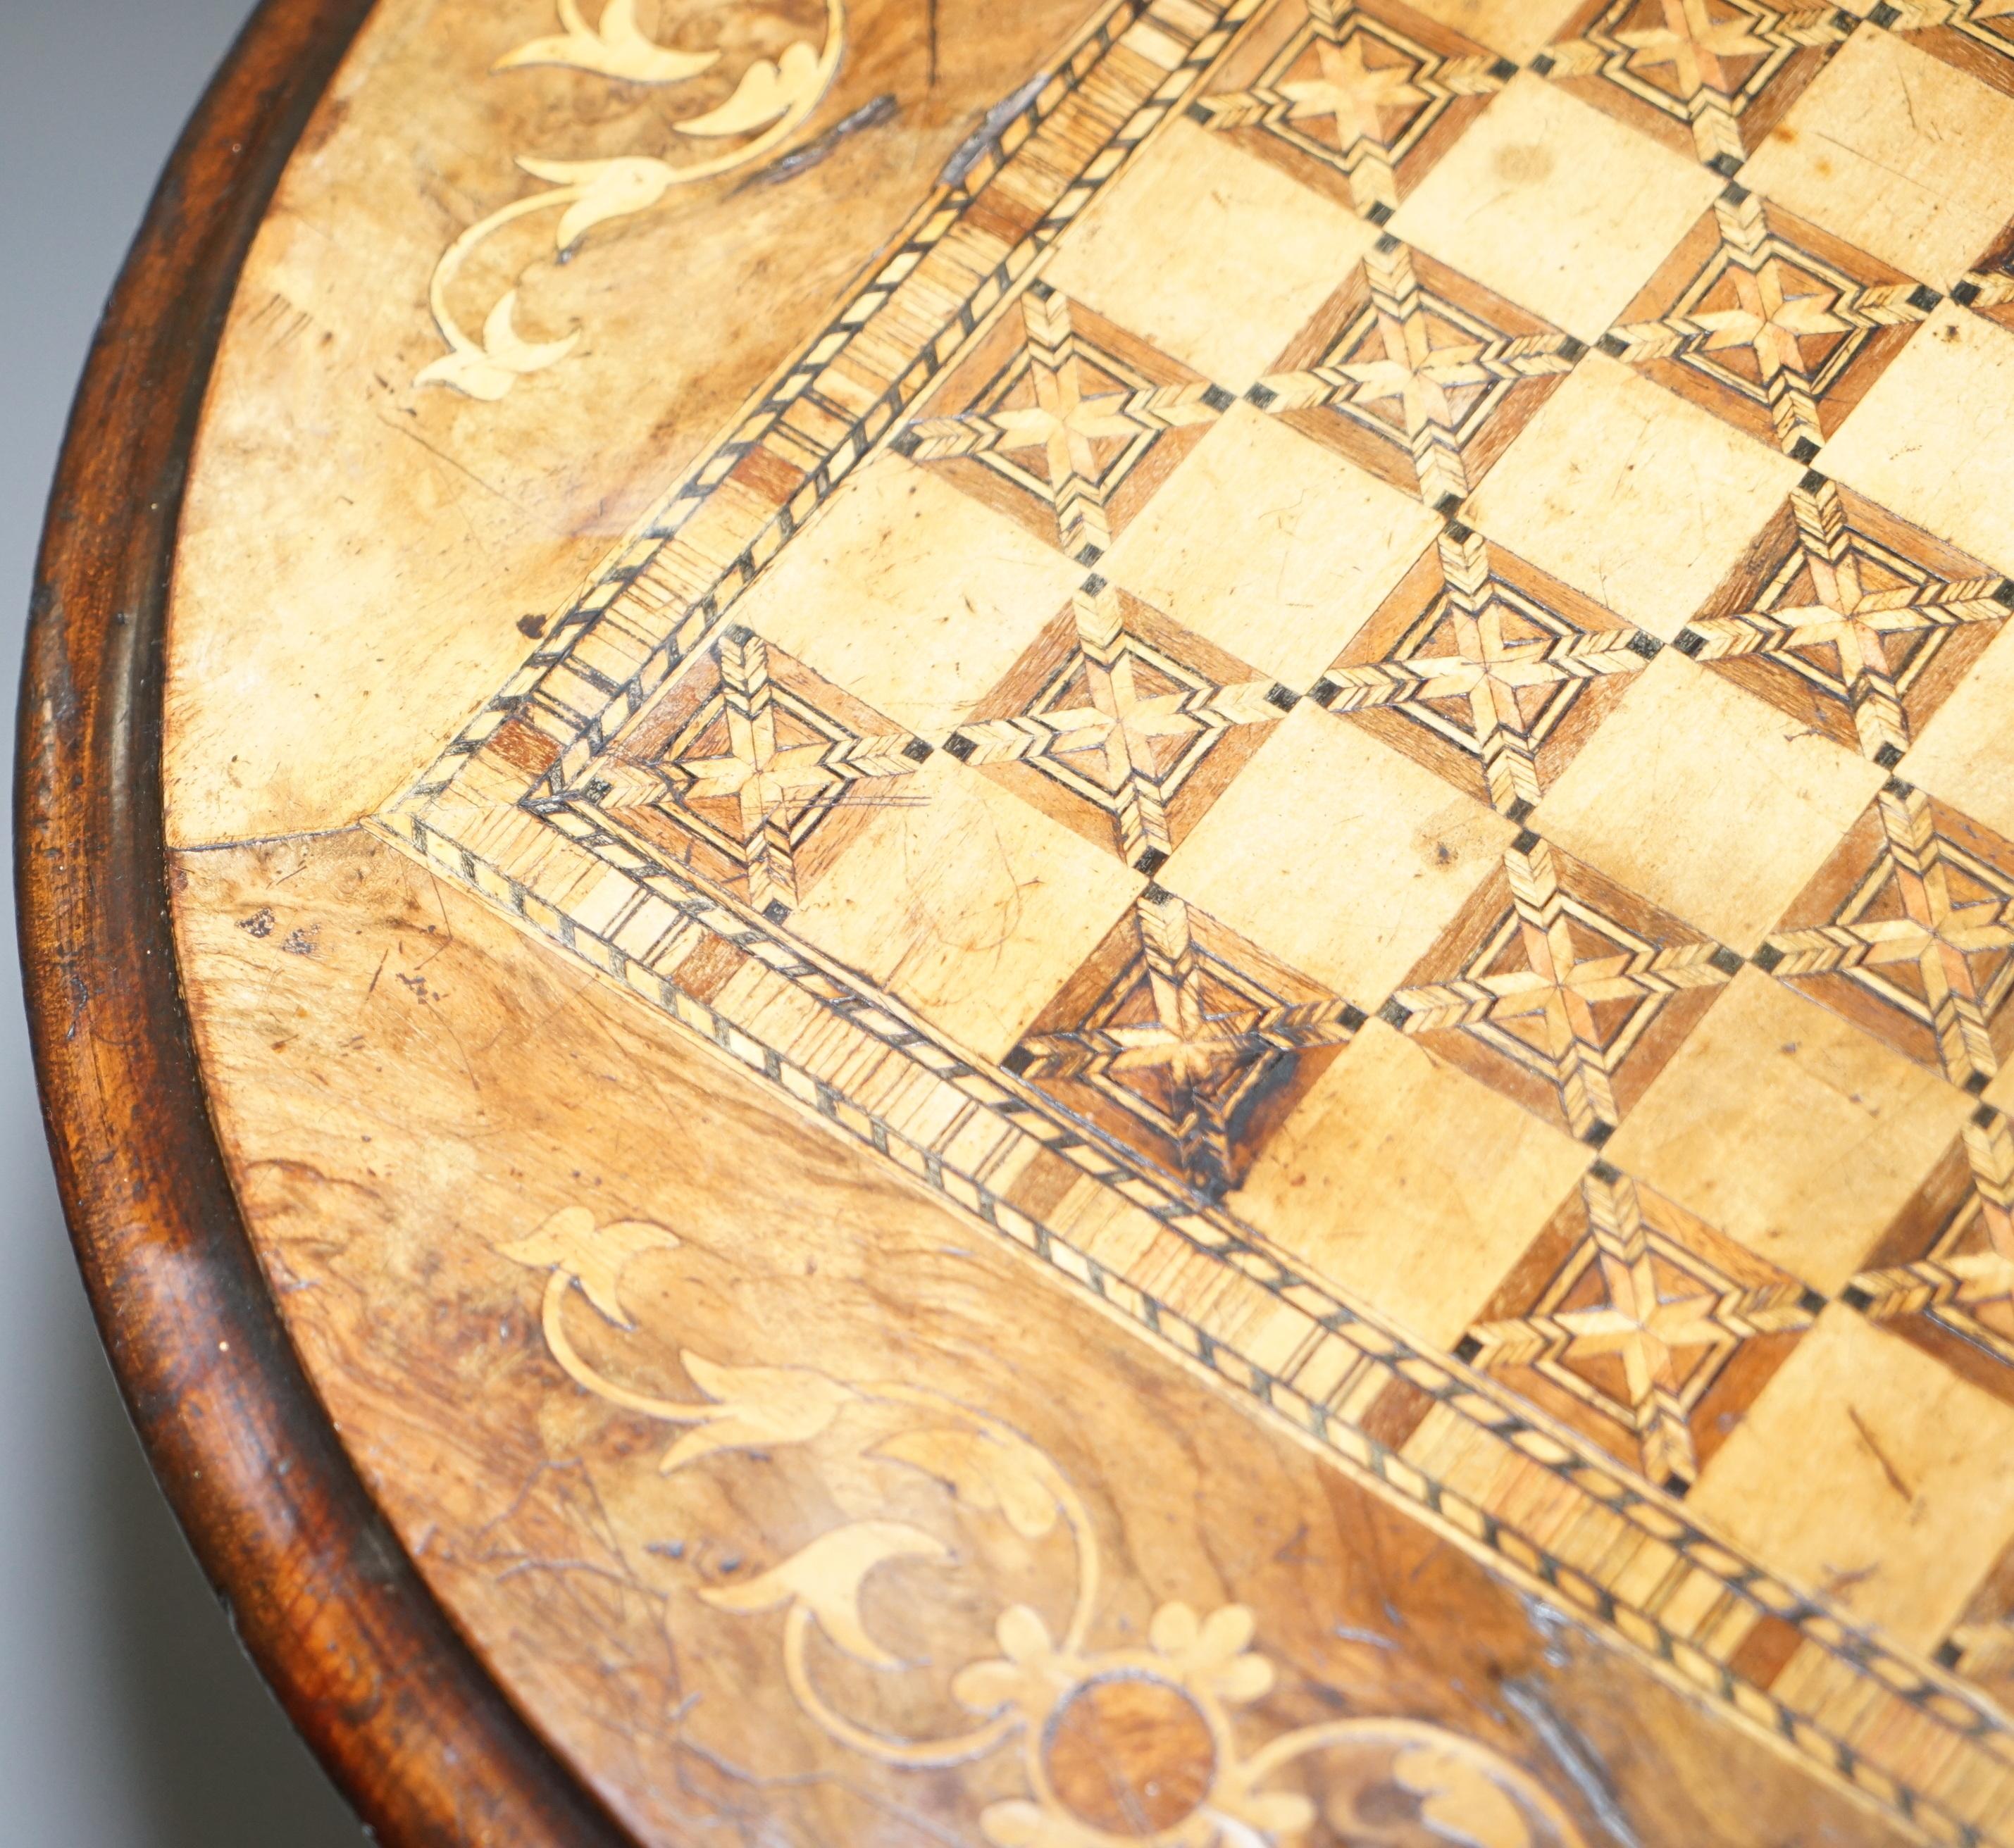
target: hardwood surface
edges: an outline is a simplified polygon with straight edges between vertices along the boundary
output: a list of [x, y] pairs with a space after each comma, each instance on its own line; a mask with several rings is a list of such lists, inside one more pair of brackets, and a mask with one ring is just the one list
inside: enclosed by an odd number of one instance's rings
[[292, 1712], [392, 1839], [1019, 1847], [2014, 1843], [2014, 25], [1984, 0], [1782, 11], [1746, 0], [1202, 0], [668, 4], [389, 0], [263, 13], [170, 178], [100, 345], [57, 496], [25, 711], [23, 888], [45, 1087], [87, 1274], [157, 1461]]
[[106, 311], [73, 416], [38, 567], [20, 715], [16, 868], [30, 1021], [57, 1174], [88, 1287], [129, 1406], [173, 1504], [241, 1636], [294, 1720], [368, 1821], [389, 1841], [602, 1843], [620, 1840], [597, 1805], [554, 1764], [471, 1656], [405, 1557], [314, 1397], [251, 1249], [210, 1122], [177, 983], [167, 898], [159, 763], [163, 631], [173, 545], [194, 428], [233, 281], [281, 166], [364, 9], [334, 4], [267, 6], [255, 16], [183, 138]]

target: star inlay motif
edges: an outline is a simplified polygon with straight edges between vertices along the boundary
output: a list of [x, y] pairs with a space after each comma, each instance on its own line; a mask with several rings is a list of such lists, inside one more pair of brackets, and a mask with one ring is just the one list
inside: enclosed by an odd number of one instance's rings
[[1528, 829], [1508, 849], [1503, 863], [1507, 896], [1457, 975], [1401, 987], [1384, 1006], [1384, 1018], [1410, 1036], [1467, 1036], [1496, 1058], [1543, 1081], [1555, 1096], [1557, 1111], [1575, 1134], [1599, 1145], [1621, 1121], [1625, 1110], [1617, 1076], [1672, 999], [1722, 987], [1741, 965], [1732, 952], [1668, 919], [1654, 936], [1598, 907], [1591, 893], [1570, 887], [1560, 851]]
[[[1785, 981], [1815, 983], [1822, 999], [1873, 1001], [1878, 1011], [1868, 1023], [1880, 1030], [1892, 1020], [1899, 1043], [1926, 1063], [1933, 1059], [1954, 1083], [1978, 1091], [2000, 1071], [2004, 1054], [2002, 1019], [2014, 990], [2014, 847], [1941, 811], [1924, 791], [1893, 778], [1878, 796], [1872, 815], [1879, 829], [1872, 855], [1829, 921], [1780, 928], [1767, 939], [1755, 960]], [[1837, 859], [1862, 851], [1852, 836]]]
[[1574, 85], [1596, 106], [1636, 122], [1730, 177], [1802, 86], [1797, 73], [1812, 73], [1859, 24], [1853, 13], [1837, 6], [1769, 4], [1767, 0], [1613, 0], [1581, 27], [1579, 36], [1550, 45], [1532, 67]]
[[1809, 712], [1814, 697], [1850, 713], [1852, 737], [1873, 761], [1892, 767], [1912, 742], [1912, 710], [1942, 646], [1962, 635], [1981, 646], [2014, 607], [2014, 583], [1993, 573], [1947, 578], [1860, 530], [1844, 492], [1830, 480], [1812, 475], [1789, 497], [1795, 542], [1765, 579], [1760, 605], [1697, 617], [1675, 639], [1676, 647], [1704, 664], [1753, 662], [1775, 670], [1776, 682], [1757, 688], [1793, 710]]
[[1410, 457], [1416, 489], [1429, 504], [1452, 507], [1475, 485], [1467, 452], [1486, 418], [1519, 386], [1568, 373], [1585, 349], [1563, 332], [1503, 335], [1460, 304], [1423, 285], [1421, 263], [1411, 249], [1387, 234], [1364, 260], [1367, 303], [1314, 365], [1267, 374], [1252, 390], [1252, 400], [1277, 415], [1325, 410], [1358, 420], [1375, 434], [1403, 446]]
[[1026, 340], [1023, 401], [918, 419], [895, 441], [898, 451], [923, 464], [960, 457], [1028, 456], [1031, 461], [1020, 478], [1041, 493], [1054, 510], [1062, 549], [1088, 564], [1110, 546], [1113, 535], [1107, 505], [1111, 489], [1159, 432], [1213, 422], [1234, 400], [1206, 380], [1099, 391], [1093, 374], [1112, 375], [1108, 366], [1098, 365], [1075, 331], [1070, 300], [1038, 282], [1030, 286], [1019, 304]]
[[[1935, 293], [1907, 279], [1859, 282], [1818, 251], [1798, 246], [1774, 225], [1762, 199], [1732, 185], [1713, 207], [1718, 246], [1668, 310], [1654, 319], [1628, 319], [1602, 337], [1603, 350], [1630, 364], [1643, 365], [1683, 389], [1679, 375], [1690, 371], [1726, 398], [1752, 402], [1774, 439], [1788, 453], [1807, 460], [1826, 439], [1838, 417], [1825, 400], [1849, 368], [1878, 357], [1876, 336], [1921, 322], [1937, 303]], [[1883, 351], [1903, 337], [1897, 332], [1877, 345]]]
[[1152, 874], [1172, 854], [1179, 832], [1170, 808], [1203, 757], [1234, 729], [1277, 724], [1294, 702], [1285, 689], [1260, 676], [1218, 679], [1188, 664], [1168, 636], [1158, 643], [1128, 618], [1128, 599], [1103, 579], [1093, 575], [1073, 595], [1074, 636], [1048, 665], [1030, 699], [1014, 700], [1015, 711], [965, 720], [946, 740], [946, 749], [978, 768], [1020, 765], [1039, 773], [1109, 816], [1119, 851], [1129, 863]]
[[1754, 20], [1738, 13], [1715, 16], [1710, 0], [1661, 0], [1662, 23], [1654, 27], [1618, 30], [1614, 36], [1629, 49], [1631, 66], [1640, 70], [1669, 68], [1675, 94], [1688, 100], [1704, 88], [1729, 94], [1739, 87], [1741, 74], [1729, 67], [1743, 60], [1768, 56], [1772, 47], [1754, 31]]
[[1278, 1115], [1313, 1079], [1322, 1058], [1349, 1040], [1365, 1018], [1356, 1008], [1284, 969], [1158, 885], [1149, 884], [1131, 914], [1088, 967], [1088, 1007], [1068, 997], [1048, 1009], [1005, 1062], [1008, 1070], [1058, 1097], [1086, 1099], [1091, 1115], [1111, 1123], [1122, 1138], [1158, 1148], [1195, 1191], [1214, 1198], [1236, 1184], [1250, 1163], [1268, 1105]]
[[1632, 1458], [1652, 1480], [1680, 1494], [1698, 1477], [1701, 1459], [1693, 1424], [1702, 1402], [1742, 1345], [1764, 1336], [1796, 1334], [1811, 1327], [1819, 1300], [1796, 1280], [1740, 1252], [1682, 1211], [1604, 1162], [1597, 1164], [1582, 1184], [1585, 1236], [1528, 1312], [1474, 1324], [1456, 1351], [1479, 1369], [1500, 1373], [1529, 1367], [1557, 1390], [1611, 1416], [1629, 1432]]
[[1348, 654], [1313, 689], [1313, 696], [1337, 714], [1403, 713], [1415, 719], [1480, 767], [1487, 798], [1500, 811], [1521, 820], [1540, 800], [1545, 784], [1541, 757], [1580, 693], [1594, 681], [1640, 671], [1657, 654], [1658, 643], [1625, 625], [1585, 629], [1498, 573], [1482, 535], [1457, 525], [1445, 530], [1438, 543], [1442, 593], [1398, 646], [1363, 660]]
[[1334, 120], [1340, 142], [1346, 147], [1363, 138], [1381, 143], [1386, 139], [1389, 120], [1432, 99], [1432, 93], [1412, 80], [1412, 73], [1404, 64], [1372, 65], [1367, 62], [1364, 37], [1354, 34], [1342, 45], [1319, 38], [1312, 46], [1320, 74], [1281, 82], [1278, 89], [1290, 102], [1288, 120], [1301, 120], [1328, 116]]
[[661, 747], [642, 758], [619, 750], [603, 760], [583, 794], [604, 816], [655, 814], [668, 818], [720, 855], [757, 909], [794, 907], [800, 901], [801, 857], [811, 837], [837, 810], [865, 799], [873, 784], [908, 775], [930, 748], [906, 731], [860, 731], [779, 680], [768, 643], [743, 626], [729, 629], [714, 650], [711, 692]]
[[1244, 86], [1206, 95], [1191, 107], [1193, 116], [1220, 131], [1260, 131], [1285, 143], [1321, 167], [1342, 170], [1355, 209], [1381, 222], [1399, 203], [1401, 169], [1457, 107], [1476, 108], [1514, 73], [1515, 67], [1475, 48], [1456, 52], [1442, 33], [1438, 49], [1388, 20], [1332, 0], [1307, 0], [1299, 23]]

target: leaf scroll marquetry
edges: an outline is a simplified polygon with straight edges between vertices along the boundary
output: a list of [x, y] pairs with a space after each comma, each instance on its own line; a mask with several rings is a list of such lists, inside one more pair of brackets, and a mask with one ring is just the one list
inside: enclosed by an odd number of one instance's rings
[[830, 1531], [779, 1565], [741, 1585], [711, 1588], [700, 1593], [704, 1602], [723, 1610], [751, 1614], [787, 1604], [810, 1613], [838, 1648], [872, 1667], [894, 1668], [901, 1663], [868, 1635], [859, 1610], [864, 1581], [879, 1566], [905, 1558], [943, 1560], [949, 1551], [937, 1538], [906, 1523], [886, 1520], [855, 1521]]
[[577, 0], [557, 0], [563, 33], [529, 41], [500, 59], [493, 68], [498, 71], [539, 65], [565, 66], [615, 79], [650, 84], [671, 84], [702, 73], [719, 62], [719, 51], [690, 52], [658, 45], [643, 34], [636, 20], [635, 0], [607, 0], [597, 25], [589, 27]]
[[879, 1453], [915, 1466], [949, 1484], [964, 1502], [981, 1512], [998, 1512], [1024, 1539], [1040, 1539], [1054, 1530], [1059, 1512], [1055, 1496], [1021, 1452], [985, 1434], [947, 1428], [901, 1433], [879, 1446]]
[[1532, 1839], [1516, 1805], [1504, 1789], [1475, 1762], [1453, 1754], [1436, 1744], [1426, 1743], [1408, 1749], [1395, 1757], [1392, 1767], [1394, 1782], [1419, 1798], [1421, 1821], [1443, 1839], [1461, 1848], [1528, 1848]]
[[[740, 73], [729, 93], [712, 107], [672, 120], [669, 127], [684, 139], [715, 144], [696, 159], [673, 161], [643, 153], [581, 160], [521, 153], [515, 164], [549, 189], [511, 200], [475, 222], [454, 239], [436, 263], [428, 287], [429, 306], [448, 351], [417, 371], [415, 385], [442, 385], [482, 402], [501, 400], [521, 378], [550, 369], [576, 350], [582, 330], [544, 341], [529, 338], [516, 326], [519, 289], [511, 286], [486, 310], [479, 336], [468, 332], [457, 309], [462, 274], [477, 252], [518, 220], [551, 210], [562, 213], [555, 235], [554, 256], [562, 262], [594, 228], [650, 210], [673, 190], [755, 165], [779, 151], [812, 114], [836, 75], [846, 38], [845, 0], [826, 0], [822, 41], [793, 41], [775, 58], [755, 56]], [[608, 0], [596, 25], [590, 27], [576, 0], [557, 0], [562, 32], [531, 40], [496, 61], [494, 73], [561, 66], [616, 84], [676, 87], [715, 71], [723, 54], [719, 48], [691, 51], [658, 45], [641, 31], [633, 0]]]
[[1235, 1603], [1201, 1611], [1177, 1599], [1159, 1603], [1141, 1642], [1103, 1635], [1098, 1527], [1077, 1488], [1040, 1445], [989, 1413], [909, 1381], [841, 1381], [812, 1366], [719, 1362], [681, 1348], [679, 1361], [702, 1399], [672, 1399], [628, 1388], [586, 1363], [566, 1331], [566, 1302], [575, 1286], [615, 1328], [633, 1330], [619, 1288], [625, 1266], [679, 1241], [665, 1229], [628, 1220], [597, 1228], [584, 1209], [568, 1209], [500, 1251], [548, 1274], [542, 1322], [552, 1356], [575, 1384], [621, 1410], [683, 1428], [661, 1463], [664, 1471], [747, 1467], [736, 1457], [794, 1446], [837, 1446], [853, 1465], [893, 1464], [941, 1483], [969, 1518], [994, 1521], [1045, 1549], [1065, 1532], [1075, 1561], [1066, 1619], [1059, 1626], [1028, 1603], [1002, 1599], [993, 1627], [998, 1653], [955, 1668], [948, 1689], [973, 1719], [961, 1732], [913, 1737], [869, 1711], [858, 1683], [844, 1703], [830, 1692], [813, 1639], [885, 1677], [929, 1673], [930, 1664], [905, 1661], [870, 1633], [862, 1606], [869, 1579], [918, 1570], [976, 1571], [979, 1563], [912, 1520], [885, 1515], [839, 1521], [748, 1579], [697, 1589], [706, 1606], [754, 1622], [782, 1613], [782, 1678], [809, 1721], [840, 1747], [900, 1771], [939, 1771], [1015, 1753], [1024, 1793], [986, 1803], [979, 1828], [991, 1848], [1104, 1848], [1127, 1839], [1170, 1848], [1588, 1848], [1579, 1827], [1526, 1769], [1482, 1742], [1421, 1720], [1365, 1717], [1269, 1730], [1250, 1715], [1277, 1686], [1276, 1664], [1258, 1648], [1253, 1613]]

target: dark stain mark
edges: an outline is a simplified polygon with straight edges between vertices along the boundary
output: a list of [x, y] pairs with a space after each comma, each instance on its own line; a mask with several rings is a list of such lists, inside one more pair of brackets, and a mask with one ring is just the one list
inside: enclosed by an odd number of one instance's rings
[[898, 102], [892, 92], [877, 95], [820, 135], [769, 165], [743, 184], [776, 184], [786, 181], [823, 163], [848, 137], [892, 120], [898, 113]]
[[946, 187], [956, 186], [980, 158], [990, 144], [1034, 101], [1049, 81], [1049, 72], [1038, 72], [1015, 92], [990, 109], [975, 130], [953, 152], [938, 176], [938, 184]]

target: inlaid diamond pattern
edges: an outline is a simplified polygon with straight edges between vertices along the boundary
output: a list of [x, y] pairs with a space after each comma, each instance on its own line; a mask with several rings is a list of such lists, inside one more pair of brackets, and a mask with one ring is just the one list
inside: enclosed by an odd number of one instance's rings
[[1877, 764], [1892, 768], [2014, 610], [2014, 583], [1819, 475], [1808, 473], [1703, 611], [1675, 639], [1679, 651], [1708, 664], [1840, 743], [1855, 743]]
[[1654, 1480], [1681, 1494], [1812, 1320], [1824, 1298], [1719, 1234], [1697, 1218], [1605, 1163], [1598, 1163], [1457, 1348], [1457, 1354], [1496, 1375], [1514, 1378]]
[[1636, 673], [1655, 657], [1661, 644], [1458, 523], [1450, 525], [1311, 691], [1316, 700], [1521, 822]]
[[1600, 342], [1603, 349], [1800, 459], [1810, 460], [1918, 324], [1938, 304], [1938, 294], [1732, 184]]
[[1619, 888], [1528, 830], [1506, 852], [1501, 872], [1483, 883], [1457, 922], [1384, 1006], [1385, 1017], [1393, 1025], [1597, 1145], [1606, 1141], [1672, 1050], [1741, 963], [1735, 954]]
[[1249, 392], [1251, 400], [1444, 511], [1457, 506], [1583, 351], [1582, 344], [1478, 288], [1386, 234], [1364, 258], [1360, 275], [1345, 285], [1285, 357], [1284, 369], [1266, 374]]
[[1006, 679], [944, 742], [951, 754], [992, 775], [1089, 837], [1109, 844], [1141, 872], [1156, 872], [1213, 798], [1295, 703], [1288, 691], [1094, 575], [1077, 591], [1070, 608], [1048, 625]]
[[1829, 1005], [1969, 1091], [1982, 1092], [2001, 1068], [2014, 1033], [2014, 846], [1943, 807], [1922, 790], [1893, 778], [1757, 954], [1757, 963]]
[[[2001, 0], [1802, 7], [1745, 1], [1274, 0], [1242, 12], [1191, 59], [1171, 0], [1116, 62], [1045, 89], [678, 493], [396, 813], [403, 839], [631, 986], [796, 1099], [1169, 1339], [1322, 1434], [1371, 1428], [1343, 1385], [1291, 1399], [1326, 1323], [1290, 1342], [1218, 1305], [1263, 1270], [1274, 1304], [1347, 1295], [1365, 1346], [1405, 1340], [1427, 1412], [1378, 1424], [1381, 1466], [1466, 1485], [1489, 1545], [1527, 1545], [1516, 1497], [1584, 1495], [1593, 1479], [1751, 1549], [1713, 1590], [1783, 1572], [1983, 1683], [2014, 1684], [2008, 1497], [1972, 1492], [1954, 1424], [2014, 1406], [2013, 849], [2001, 800], [2014, 366], [2014, 82]], [[1823, 1732], [1816, 1686], [1887, 1699], [1907, 1675], [1857, 1662], [1786, 1592], [1780, 1655], [1729, 1631], [1698, 1656], [1829, 1766], [1875, 1745]], [[1992, 1818], [1898, 1747], [1880, 1770], [1936, 1839], [1991, 1841]], [[1926, 1548], [1916, 1503], [1966, 1529], [1948, 1585], [1862, 1580], [1862, 1552]], [[1145, 86], [1129, 127], [1043, 138], [1045, 110], [1095, 107], [1122, 70]], [[1619, 1567], [1587, 1561], [1588, 1610], [1647, 1622]], [[1514, 1468], [1455, 1456], [1475, 1427], [1538, 1433]], [[1968, 1696], [1949, 1675], [1923, 1681], [1884, 1739]]]
[[1196, 120], [1267, 153], [1278, 152], [1293, 170], [1320, 184], [1331, 175], [1341, 181], [1349, 202], [1374, 222], [1383, 223], [1438, 152], [1517, 69], [1514, 63], [1397, 8], [1308, 0], [1276, 7], [1191, 109]]
[[1829, 5], [1772, 5], [1758, 0], [1607, 0], [1587, 9], [1591, 16], [1577, 32], [1550, 45], [1533, 66], [1603, 108], [1729, 175], [1858, 22], [1841, 8]]

